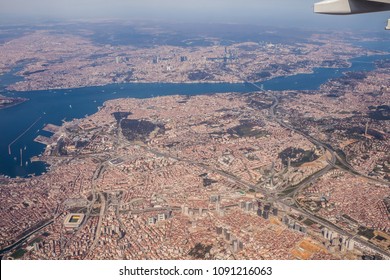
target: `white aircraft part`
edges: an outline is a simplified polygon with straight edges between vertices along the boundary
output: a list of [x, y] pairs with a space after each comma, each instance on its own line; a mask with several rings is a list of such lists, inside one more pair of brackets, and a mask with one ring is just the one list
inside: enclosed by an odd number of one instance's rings
[[390, 0], [331, 0], [327, 0], [314, 4], [314, 10], [316, 13], [331, 14], [348, 14], [363, 13], [383, 11], [390, 10]]
[[390, 30], [390, 20], [389, 18], [388, 23], [386, 27], [386, 30]]
[[320, 2], [315, 4], [314, 9], [315, 13], [320, 13], [341, 14], [347, 14], [352, 12], [349, 1], [347, 0], [328, 0], [330, 1], [326, 1]]

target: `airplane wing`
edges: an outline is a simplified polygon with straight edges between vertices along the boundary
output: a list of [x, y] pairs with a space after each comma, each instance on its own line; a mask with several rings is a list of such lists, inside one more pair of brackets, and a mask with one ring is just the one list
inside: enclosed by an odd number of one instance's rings
[[315, 13], [328, 14], [338, 14], [342, 15], [349, 14], [365, 13], [385, 11], [390, 11], [390, 0], [327, 0], [315, 4], [314, 9]]

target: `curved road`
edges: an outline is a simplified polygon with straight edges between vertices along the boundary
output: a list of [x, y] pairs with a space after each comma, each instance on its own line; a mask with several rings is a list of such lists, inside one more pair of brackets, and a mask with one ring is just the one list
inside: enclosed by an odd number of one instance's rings
[[[314, 144], [323, 148], [323, 150], [329, 152], [332, 158], [327, 160], [329, 164], [326, 167], [303, 180], [289, 196], [292, 196], [297, 206], [298, 207], [292, 206], [279, 199], [277, 199], [279, 203], [292, 208], [302, 215], [340, 234], [354, 239], [355, 242], [360, 243], [360, 245], [369, 248], [373, 251], [382, 255], [389, 259], [390, 257], [390, 253], [387, 251], [365, 240], [359, 236], [349, 233], [323, 218], [317, 216], [305, 209], [301, 207], [295, 199], [296, 194], [305, 187], [319, 178], [336, 166], [336, 161], [338, 160], [345, 170], [354, 174], [376, 182], [387, 183], [367, 176], [358, 172], [336, 153], [331, 146], [324, 143], [303, 132], [300, 131], [278, 119], [275, 114], [276, 109], [279, 104], [279, 100], [276, 95], [270, 94], [270, 95], [274, 100], [270, 108], [270, 115], [274, 121], [281, 125], [281, 126], [300, 134]], [[253, 83], [245, 81], [260, 90], [263, 91], [260, 87]]]

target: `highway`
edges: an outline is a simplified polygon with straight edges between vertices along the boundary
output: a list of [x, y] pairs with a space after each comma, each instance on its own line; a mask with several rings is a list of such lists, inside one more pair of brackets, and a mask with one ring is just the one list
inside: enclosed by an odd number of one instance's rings
[[[306, 178], [297, 185], [293, 186], [294, 190], [286, 196], [282, 196], [278, 197], [272, 194], [266, 189], [258, 187], [231, 174], [222, 170], [216, 169], [203, 163], [197, 162], [193, 160], [182, 158], [153, 149], [143, 144], [139, 144], [140, 147], [156, 156], [173, 159], [177, 161], [184, 162], [201, 168], [210, 172], [216, 173], [240, 186], [250, 190], [255, 190], [264, 195], [267, 199], [275, 201], [287, 207], [291, 208], [304, 217], [308, 218], [321, 225], [333, 231], [350, 238], [353, 237], [354, 241], [361, 244], [359, 246], [369, 248], [375, 252], [384, 256], [390, 259], [390, 254], [386, 251], [378, 247], [359, 237], [344, 230], [323, 218], [317, 216], [300, 206], [295, 199], [296, 195], [303, 189], [316, 180], [328, 172], [333, 168], [337, 167], [336, 165], [337, 159], [343, 165], [346, 170], [355, 174], [360, 174], [350, 167], [346, 162], [342, 161], [334, 150], [326, 144], [300, 131], [284, 122], [276, 117], [276, 109], [279, 104], [278, 96], [267, 93], [273, 98], [273, 102], [270, 108], [269, 112], [271, 119], [283, 127], [301, 135], [317, 146], [321, 147], [325, 153], [328, 152], [330, 156], [326, 158], [328, 164], [322, 169]], [[100, 235], [101, 220], [104, 214], [104, 209], [105, 203], [102, 204], [96, 235], [92, 248], [94, 247]], [[117, 145], [123, 144], [132, 145], [127, 140], [118, 133]], [[293, 206], [283, 200], [289, 196], [293, 198], [297, 206]], [[150, 209], [134, 210], [138, 213], [158, 210], [155, 207]], [[258, 85], [245, 81], [258, 89], [263, 90]], [[106, 162], [116, 157], [111, 156]]]
[[[301, 135], [314, 144], [321, 147], [325, 151], [329, 152], [331, 156], [331, 159], [327, 159], [328, 165], [324, 168], [308, 177], [296, 186], [294, 191], [288, 195], [293, 197], [296, 207], [284, 202], [281, 198], [277, 199], [278, 202], [293, 209], [303, 216], [308, 218], [325, 227], [342, 235], [352, 238], [355, 242], [360, 243], [361, 246], [369, 248], [375, 252], [384, 256], [389, 259], [390, 257], [390, 253], [387, 251], [365, 240], [359, 236], [348, 232], [344, 230], [323, 218], [317, 216], [302, 207], [295, 199], [296, 195], [304, 188], [325, 174], [330, 170], [336, 166], [336, 161], [338, 161], [346, 171], [350, 172], [356, 175], [361, 176], [374, 181], [384, 183], [380, 180], [377, 180], [361, 174], [352, 168], [345, 160], [338, 156], [336, 152], [328, 145], [292, 127], [276, 117], [276, 109], [279, 104], [279, 100], [276, 95], [270, 94], [274, 100], [269, 112], [272, 119], [280, 125]], [[245, 81], [260, 90], [263, 90], [259, 86], [251, 82]]]
[[[325, 227], [333, 231], [345, 236], [350, 237], [355, 236], [354, 241], [388, 258], [390, 258], [390, 254], [386, 251], [368, 242], [360, 237], [350, 233], [342, 229], [330, 222], [313, 214], [308, 211], [304, 209], [297, 203], [297, 207], [291, 205], [283, 201], [284, 196], [283, 198], [270, 197], [270, 195], [265, 189], [257, 187], [234, 176], [223, 171], [217, 170], [203, 164], [198, 163], [193, 161], [176, 157], [153, 150], [146, 147], [142, 147], [146, 150], [158, 156], [163, 157], [175, 159], [179, 161], [186, 162], [190, 164], [198, 166], [212, 172], [216, 172], [227, 179], [231, 180], [238, 185], [245, 187], [249, 190], [249, 189], [253, 189], [261, 193], [268, 199], [273, 200], [287, 207], [294, 209], [298, 213], [304, 217], [308, 218]], [[300, 190], [305, 187], [310, 183], [316, 180], [327, 172], [332, 168], [333, 168], [332, 164], [328, 164], [325, 168], [314, 174], [306, 178], [305, 183], [301, 183], [294, 192], [295, 194]]]
[[[98, 223], [96, 227], [95, 236], [91, 246], [90, 246], [88, 251], [84, 258], [86, 258], [89, 256], [97, 244], [101, 234], [101, 230], [102, 222], [105, 212], [106, 204], [105, 195], [101, 192], [96, 193], [96, 182], [100, 177], [103, 173], [105, 168], [105, 164], [112, 158], [110, 158], [99, 165], [95, 171], [91, 182], [92, 188], [93, 199], [90, 208], [92, 208], [93, 204], [97, 202], [97, 197], [99, 197], [100, 201], [100, 209]], [[86, 220], [88, 217], [90, 212], [89, 210], [87, 215], [86, 216]]]
[[[153, 149], [143, 144], [138, 144], [142, 149], [157, 156], [171, 159], [189, 164], [217, 174], [236, 184], [249, 190], [254, 190], [263, 195], [267, 200], [276, 202], [292, 209], [300, 215], [313, 221], [341, 235], [351, 238], [362, 247], [366, 247], [377, 253], [390, 259], [390, 253], [369, 242], [361, 237], [348, 232], [329, 221], [312, 213], [300, 205], [296, 199], [297, 194], [334, 168], [341, 168], [356, 175], [361, 176], [376, 182], [382, 182], [359, 173], [355, 170], [342, 158], [337, 153], [331, 146], [318, 140], [286, 123], [277, 117], [276, 112], [279, 102], [278, 96], [268, 92], [264, 93], [271, 97], [273, 101], [269, 109], [269, 115], [272, 120], [287, 129], [299, 134], [315, 145], [321, 148], [326, 156], [327, 165], [323, 168], [307, 177], [295, 186], [289, 186], [285, 189], [293, 189], [287, 194], [280, 195], [272, 193], [267, 189], [252, 184], [234, 175], [222, 170], [217, 169], [203, 163], [192, 160], [179, 157]], [[90, 257], [100, 238], [102, 224], [106, 209], [109, 203], [105, 198], [104, 193], [96, 189], [97, 181], [103, 173], [109, 161], [120, 156], [116, 153], [113, 155], [108, 155], [104, 159], [100, 159], [100, 164], [96, 169], [91, 181], [93, 198], [86, 215], [86, 221], [89, 216], [92, 208], [95, 203], [100, 199], [100, 206], [99, 217], [94, 238], [85, 258]], [[54, 218], [32, 232], [27, 234], [11, 245], [0, 251], [0, 256], [15, 248], [21, 244], [31, 236], [45, 227], [53, 223]], [[129, 142], [122, 134], [119, 121], [115, 144], [115, 151], [118, 151], [119, 146], [125, 146], [134, 145], [134, 143]], [[164, 208], [151, 208], [131, 210], [132, 213], [141, 213], [159, 210], [161, 211], [170, 209], [177, 211], [181, 209], [174, 207], [166, 207]], [[122, 222], [119, 218], [119, 214], [127, 211], [119, 211], [119, 205], [117, 205], [116, 214], [122, 228]], [[253, 86], [263, 92], [262, 88], [252, 82], [244, 81]], [[290, 196], [296, 204], [294, 205], [285, 201]]]
[[22, 237], [16, 241], [12, 244], [8, 246], [1, 250], [0, 251], [0, 259], [2, 259], [3, 255], [8, 252], [20, 245], [24, 242], [31, 236], [36, 233], [40, 231], [44, 228], [52, 224], [53, 223], [55, 218], [51, 219], [47, 222], [43, 224], [43, 225], [32, 231], [26, 234]]

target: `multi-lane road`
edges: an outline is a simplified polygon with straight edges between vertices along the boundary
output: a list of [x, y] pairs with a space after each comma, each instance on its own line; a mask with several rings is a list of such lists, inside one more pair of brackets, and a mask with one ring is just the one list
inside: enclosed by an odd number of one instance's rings
[[[360, 246], [368, 248], [390, 260], [390, 253], [375, 245], [355, 234], [350, 233], [321, 217], [315, 215], [306, 209], [305, 209], [297, 202], [295, 198], [298, 193], [307, 186], [314, 182], [333, 168], [336, 167], [336, 161], [345, 170], [354, 174], [376, 182], [385, 183], [380, 180], [366, 176], [354, 170], [352, 166], [337, 154], [335, 150], [329, 145], [324, 143], [289, 125], [276, 117], [276, 109], [279, 104], [279, 99], [275, 94], [267, 93], [269, 95], [274, 99], [269, 111], [271, 118], [280, 125], [301, 135], [317, 146], [321, 147], [324, 151], [329, 153], [331, 157], [327, 159], [328, 165], [316, 173], [309, 176], [296, 186], [294, 186], [294, 191], [289, 194], [294, 200], [296, 206], [293, 206], [283, 201], [286, 196], [282, 196], [278, 198], [278, 202], [292, 208], [303, 216], [308, 218], [319, 224], [328, 228], [342, 235], [352, 238], [355, 242], [360, 243]], [[259, 86], [253, 83], [245, 81], [260, 90], [263, 91]]]

